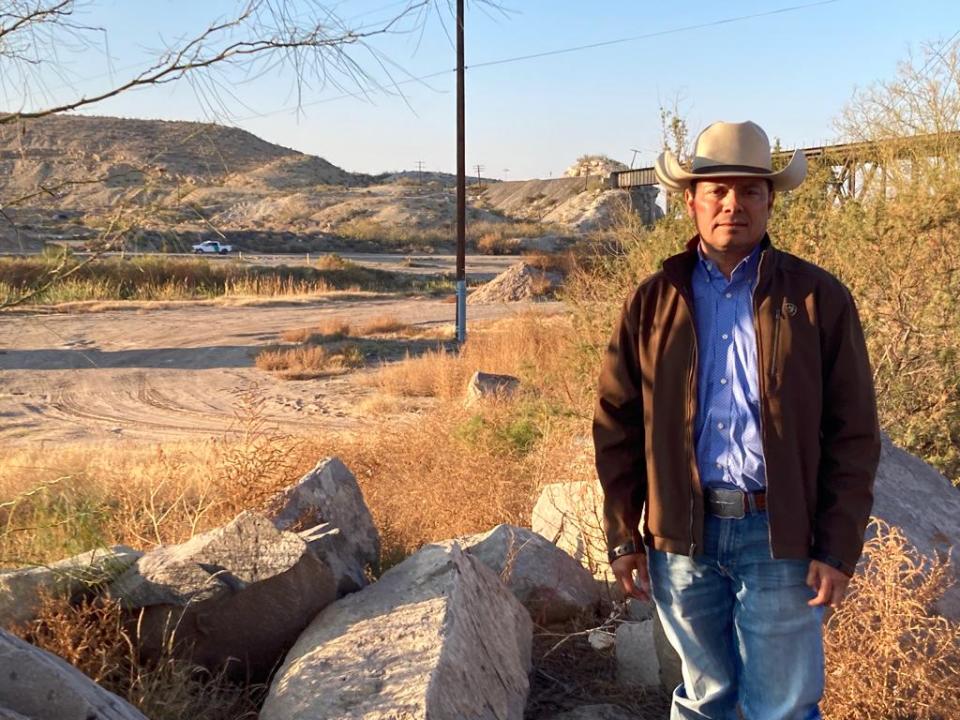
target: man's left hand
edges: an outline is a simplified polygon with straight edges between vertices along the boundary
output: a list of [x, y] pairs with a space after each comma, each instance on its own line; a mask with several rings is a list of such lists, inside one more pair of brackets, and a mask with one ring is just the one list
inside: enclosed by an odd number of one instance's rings
[[806, 581], [807, 585], [818, 594], [807, 603], [811, 606], [819, 606], [826, 605], [835, 609], [839, 607], [845, 597], [850, 578], [843, 572], [818, 560], [811, 560]]

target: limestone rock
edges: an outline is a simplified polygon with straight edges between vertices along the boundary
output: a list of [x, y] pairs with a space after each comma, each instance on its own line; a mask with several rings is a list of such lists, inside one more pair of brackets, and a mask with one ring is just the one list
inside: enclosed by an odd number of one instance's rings
[[590, 573], [574, 559], [541, 536], [525, 528], [502, 524], [487, 532], [465, 538], [459, 541], [468, 553], [482, 562], [501, 578], [517, 599], [526, 607], [534, 621], [540, 625], [564, 621], [595, 609], [600, 600], [600, 594]]
[[[380, 543], [379, 535], [355, 477], [339, 458], [334, 457], [322, 460], [308, 473], [270, 501], [267, 515], [278, 529], [291, 532], [312, 531], [306, 536], [312, 548], [331, 567], [337, 580], [338, 597], [367, 585], [366, 572], [367, 565], [376, 573], [379, 569]], [[338, 534], [329, 533], [335, 528], [340, 530]]]
[[117, 546], [110, 548], [100, 548], [45, 566], [38, 566], [0, 572], [0, 627], [7, 627], [28, 622], [35, 618], [40, 606], [40, 596], [42, 592], [69, 597], [98, 585], [107, 583], [124, 571], [143, 554], [125, 546]]
[[318, 615], [292, 648], [273, 682], [259, 720], [312, 720], [323, 718], [434, 720], [521, 720], [528, 691], [532, 629], [528, 614], [487, 566], [463, 552], [456, 542], [429, 545], [386, 572], [377, 582], [335, 602]]
[[568, 177], [599, 176], [606, 178], [613, 172], [618, 171], [627, 170], [628, 168], [624, 163], [610, 158], [604, 155], [585, 155], [578, 158], [576, 162], [564, 171], [564, 176]]
[[513, 397], [520, 387], [520, 380], [513, 376], [500, 374], [486, 373], [479, 371], [475, 371], [468, 382], [465, 401], [468, 406], [479, 401], [489, 398], [503, 399]]
[[[900, 528], [917, 550], [928, 557], [945, 556], [953, 548], [960, 545], [960, 491], [935, 469], [918, 458], [894, 446], [885, 433], [882, 438], [881, 456], [875, 486], [875, 498], [872, 515]], [[951, 560], [953, 576], [956, 581], [937, 603], [937, 612], [953, 620], [960, 620], [960, 558], [955, 557]]]
[[653, 620], [640, 622], [624, 622], [617, 627], [616, 638], [617, 679], [620, 686], [637, 687], [654, 687], [660, 684], [660, 666], [655, 646]]
[[570, 555], [588, 569], [596, 579], [612, 584], [614, 580], [606, 555], [606, 544], [602, 521], [602, 489], [597, 481], [592, 483], [583, 481], [570, 483], [552, 483], [544, 486], [532, 512], [531, 525], [533, 531], [548, 539]]
[[[6, 708], [7, 718], [25, 717], [36, 720], [146, 720], [145, 716], [122, 699], [100, 687], [78, 670], [59, 658], [26, 642], [0, 629], [0, 708]], [[0, 718], [4, 717], [4, 710], [0, 709]]]
[[0, 720], [34, 720], [33, 718], [29, 718], [21, 714], [0, 706]]
[[182, 545], [162, 547], [148, 553], [111, 585], [108, 592], [130, 610], [143, 610], [142, 618], [138, 618], [142, 652], [147, 659], [156, 658], [171, 638], [177, 654], [215, 671], [225, 668], [231, 677], [264, 680], [316, 614], [335, 599], [335, 580], [330, 569], [297, 534], [278, 531], [267, 518], [247, 511], [226, 526], [196, 536]]
[[638, 720], [637, 716], [626, 710], [614, 704], [593, 704], [583, 706], [552, 716], [550, 720]]
[[531, 299], [546, 295], [562, 282], [562, 277], [559, 273], [542, 271], [524, 262], [518, 262], [492, 280], [473, 291], [467, 299], [467, 304], [480, 304], [514, 302]]

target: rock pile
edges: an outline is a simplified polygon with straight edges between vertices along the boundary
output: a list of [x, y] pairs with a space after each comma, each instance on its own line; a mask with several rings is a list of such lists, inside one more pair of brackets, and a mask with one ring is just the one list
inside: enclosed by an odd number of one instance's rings
[[[172, 647], [180, 658], [247, 680], [267, 679], [275, 671], [260, 719], [373, 718], [522, 720], [528, 697], [533, 624], [563, 623], [575, 618], [596, 619], [606, 568], [601, 527], [602, 494], [595, 482], [546, 485], [533, 513], [532, 529], [501, 524], [487, 532], [428, 545], [370, 583], [379, 562], [380, 540], [354, 476], [338, 459], [328, 459], [272, 500], [263, 512], [244, 512], [228, 524], [175, 546], [159, 547], [141, 556], [127, 547], [80, 556], [46, 569], [36, 568], [0, 573], [0, 607], [3, 623], [21, 622], [36, 613], [36, 595], [44, 588], [69, 596], [97, 588], [120, 600], [138, 622], [142, 654], [159, 656], [161, 646]], [[144, 720], [139, 712], [57, 658], [0, 629], [0, 718]], [[930, 467], [897, 449], [885, 437], [876, 491], [875, 514], [900, 528], [926, 554], [945, 552], [958, 540], [960, 504], [956, 489]], [[670, 692], [680, 680], [680, 665], [649, 605], [630, 603], [588, 635], [591, 647], [616, 656], [618, 682], [628, 687], [661, 685]], [[596, 705], [573, 710], [556, 718], [629, 718], [619, 707]], [[954, 619], [956, 595], [947, 594], [938, 609]], [[916, 501], [903, 504], [904, 492]]]
[[467, 299], [468, 304], [483, 304], [513, 302], [535, 299], [548, 295], [562, 282], [562, 275], [555, 272], [544, 272], [524, 262], [520, 262], [513, 265], [495, 278], [472, 292]]
[[577, 159], [577, 161], [565, 170], [564, 176], [569, 177], [582, 177], [588, 175], [592, 177], [600, 176], [606, 178], [613, 172], [625, 170], [629, 169], [624, 163], [614, 160], [604, 155], [584, 155]]

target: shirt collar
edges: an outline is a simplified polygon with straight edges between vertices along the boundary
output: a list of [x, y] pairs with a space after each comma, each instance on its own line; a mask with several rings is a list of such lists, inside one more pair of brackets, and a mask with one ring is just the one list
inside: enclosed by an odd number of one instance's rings
[[740, 261], [731, 274], [729, 281], [717, 267], [715, 263], [705, 256], [699, 242], [696, 247], [700, 266], [710, 281], [719, 281], [726, 285], [731, 285], [742, 281], [751, 283], [756, 277], [761, 249], [761, 244], [757, 245], [746, 258]]

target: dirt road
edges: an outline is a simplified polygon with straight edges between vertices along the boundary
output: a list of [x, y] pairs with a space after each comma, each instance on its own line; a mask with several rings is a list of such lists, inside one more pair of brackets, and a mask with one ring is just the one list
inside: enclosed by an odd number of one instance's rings
[[[337, 317], [355, 324], [386, 315], [411, 324], [427, 326], [454, 322], [454, 305], [431, 299], [323, 299], [310, 304], [227, 307], [189, 304], [170, 309], [142, 309], [83, 314], [17, 314], [0, 316], [0, 444], [104, 441], [114, 438], [154, 441], [191, 436], [219, 436], [233, 422], [241, 393], [255, 387], [264, 400], [263, 413], [285, 429], [306, 432], [328, 428], [348, 428], [362, 418], [358, 403], [373, 390], [359, 383], [357, 374], [305, 381], [282, 381], [254, 367], [254, 356], [265, 345], [279, 341], [280, 332]], [[506, 305], [471, 306], [468, 317], [471, 322], [506, 316], [530, 307], [525, 302]], [[536, 303], [543, 312], [558, 312], [560, 303]]]

